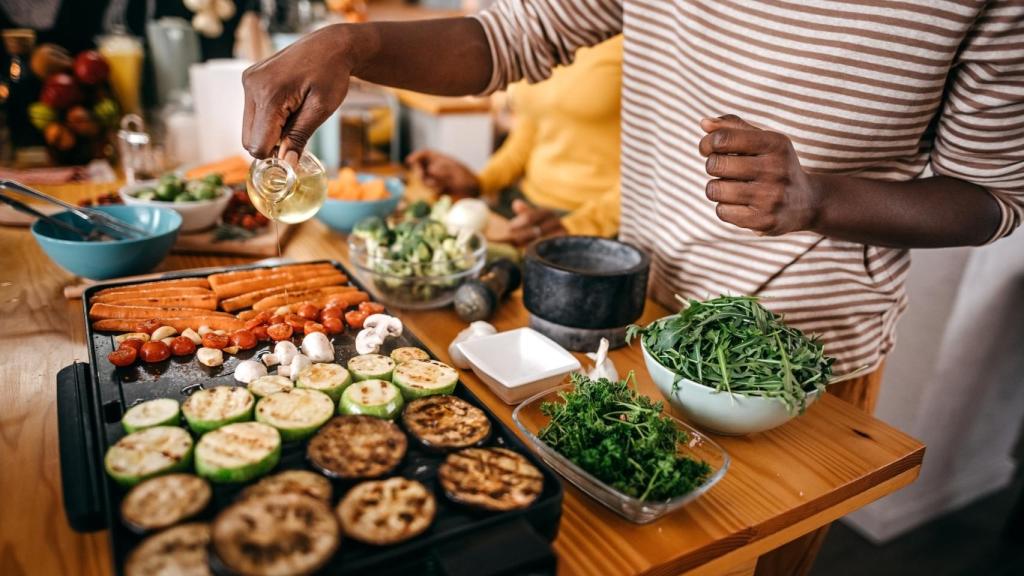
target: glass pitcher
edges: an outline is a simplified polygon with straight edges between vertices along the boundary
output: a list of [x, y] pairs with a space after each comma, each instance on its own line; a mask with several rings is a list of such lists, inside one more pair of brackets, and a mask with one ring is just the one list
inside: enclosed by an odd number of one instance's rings
[[261, 160], [255, 160], [251, 163], [247, 185], [249, 198], [258, 211], [269, 219], [291, 224], [302, 222], [314, 216], [325, 201], [327, 190], [327, 176], [324, 166], [317, 157], [307, 150], [302, 154], [295, 167], [282, 159], [274, 157]]

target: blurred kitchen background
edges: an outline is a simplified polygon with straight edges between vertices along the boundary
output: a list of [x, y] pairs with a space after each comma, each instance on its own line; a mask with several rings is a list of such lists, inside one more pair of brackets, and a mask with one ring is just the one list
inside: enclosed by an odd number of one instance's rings
[[[332, 22], [447, 17], [473, 12], [491, 3], [486, 0], [126, 0], [0, 0], [0, 28], [3, 32], [0, 72], [0, 175], [32, 183], [113, 182], [119, 171], [135, 171], [139, 177], [243, 154], [240, 144], [242, 100], [241, 73], [250, 64], [293, 42], [305, 32]], [[990, 247], [916, 251], [909, 282], [910, 306], [899, 328], [899, 342], [888, 361], [877, 416], [928, 445], [922, 476], [911, 486], [854, 514], [832, 529], [814, 572], [819, 575], [876, 574], [890, 566], [895, 574], [1024, 574], [1024, 515], [1018, 459], [1024, 408], [1024, 272], [1024, 235], [1017, 234]], [[329, 170], [397, 166], [408, 151], [428, 147], [450, 154], [475, 169], [480, 169], [507, 131], [509, 121], [502, 94], [491, 98], [440, 98], [358, 84], [345, 104], [317, 133], [310, 145]], [[145, 134], [143, 146], [125, 141], [125, 133]], [[124, 114], [137, 113], [144, 123], [125, 125]]]

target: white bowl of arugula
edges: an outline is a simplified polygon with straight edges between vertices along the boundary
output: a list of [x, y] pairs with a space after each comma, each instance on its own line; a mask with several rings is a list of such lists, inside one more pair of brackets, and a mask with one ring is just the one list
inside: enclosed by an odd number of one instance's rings
[[577, 372], [571, 375], [571, 385], [541, 393], [523, 402], [513, 411], [513, 419], [542, 460], [585, 493], [632, 522], [647, 523], [683, 506], [705, 493], [725, 475], [730, 462], [728, 454], [710, 438], [679, 420], [663, 413], [662, 404], [636, 392], [632, 372], [623, 381], [595, 380]]
[[723, 296], [705, 301], [690, 300], [679, 313], [661, 318], [644, 327], [629, 327], [628, 340], [640, 338], [643, 355], [649, 374], [664, 397], [687, 420], [708, 431], [729, 435], [743, 435], [766, 431], [784, 424], [801, 413], [816, 400], [830, 380], [832, 359], [824, 355], [822, 346], [816, 339], [785, 325], [782, 318], [763, 307], [756, 297]]

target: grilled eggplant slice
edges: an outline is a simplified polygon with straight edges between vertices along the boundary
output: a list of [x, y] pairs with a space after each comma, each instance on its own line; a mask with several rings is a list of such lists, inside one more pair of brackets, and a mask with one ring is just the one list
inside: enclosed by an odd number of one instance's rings
[[170, 398], [160, 398], [140, 403], [128, 409], [122, 417], [121, 422], [126, 433], [130, 433], [156, 426], [176, 426], [180, 424], [181, 413], [178, 401]]
[[362, 414], [387, 419], [393, 419], [400, 413], [404, 404], [404, 400], [398, 388], [388, 381], [372, 379], [358, 382], [348, 387], [342, 395], [338, 408], [339, 414]]
[[196, 390], [183, 402], [182, 411], [190, 428], [198, 434], [203, 434], [232, 423], [252, 420], [253, 410], [255, 401], [253, 396], [245, 387], [221, 386], [215, 388]]
[[390, 354], [390, 358], [397, 364], [412, 360], [418, 360], [425, 361], [430, 360], [430, 355], [424, 350], [417, 347], [401, 347], [393, 350]]
[[287, 470], [267, 477], [242, 491], [241, 499], [263, 496], [274, 496], [284, 494], [298, 494], [311, 497], [330, 505], [333, 495], [333, 491], [330, 481], [319, 474], [303, 470]]
[[363, 482], [351, 489], [337, 507], [337, 514], [345, 534], [356, 540], [373, 545], [387, 545], [402, 542], [423, 533], [432, 523], [436, 509], [434, 497], [424, 485], [417, 481], [400, 477], [395, 477], [384, 480]]
[[483, 411], [461, 399], [450, 395], [436, 395], [414, 400], [408, 404], [402, 414], [402, 420], [406, 430], [428, 448], [439, 450], [463, 448], [480, 444], [489, 437], [491, 430], [491, 423]]
[[138, 545], [127, 558], [125, 569], [125, 576], [211, 576], [208, 559], [208, 547], [210, 540], [210, 527], [204, 523], [190, 523], [173, 527], [151, 536]]
[[255, 414], [256, 420], [277, 428], [283, 441], [293, 441], [308, 438], [333, 416], [335, 408], [334, 402], [327, 394], [314, 390], [296, 388], [291, 390], [275, 393], [260, 400], [256, 407]]
[[352, 378], [348, 370], [338, 364], [318, 363], [307, 367], [298, 374], [296, 385], [301, 388], [305, 388], [319, 391], [328, 395], [334, 403], [337, 403], [346, 387], [351, 384]]
[[379, 354], [364, 354], [352, 358], [347, 362], [348, 369], [352, 374], [354, 379], [357, 381], [373, 379], [391, 380], [393, 372], [396, 366], [396, 362], [390, 358]]
[[276, 375], [269, 375], [260, 377], [247, 384], [247, 388], [257, 399], [265, 397], [278, 392], [288, 391], [295, 387], [294, 383], [288, 378]]
[[130, 528], [138, 532], [143, 532], [161, 529], [174, 525], [194, 516], [203, 510], [210, 501], [212, 492], [208, 483], [203, 479], [191, 474], [178, 473], [152, 478], [137, 485], [125, 496], [121, 503], [121, 514], [123, 522]]
[[212, 523], [212, 542], [216, 560], [221, 563], [232, 573], [257, 576], [310, 574], [323, 566], [331, 557], [339, 545], [340, 535], [338, 524], [329, 506], [320, 500], [299, 494], [279, 494], [245, 499], [235, 503], [220, 513]]
[[449, 455], [438, 469], [438, 479], [447, 496], [453, 501], [490, 510], [501, 511], [525, 508], [538, 498], [543, 488], [543, 474], [523, 456], [511, 450], [503, 448], [468, 448]]
[[231, 483], [244, 482], [265, 474], [275, 467], [280, 458], [281, 446], [281, 437], [277, 430], [269, 425], [257, 422], [243, 422], [226, 425], [205, 435], [198, 442], [195, 461], [197, 474], [216, 483]]
[[337, 416], [321, 428], [307, 445], [307, 458], [313, 466], [329, 477], [347, 479], [375, 478], [389, 473], [400, 463], [406, 452], [408, 441], [397, 425], [390, 421], [363, 415]]
[[179, 427], [165, 426], [158, 426], [139, 431], [123, 437], [107, 450], [104, 461], [107, 473], [121, 485], [132, 486], [151, 477], [187, 469], [191, 463], [193, 450], [193, 440], [187, 431]]
[[409, 360], [401, 364], [393, 371], [392, 382], [400, 388], [406, 400], [437, 394], [452, 394], [458, 382], [458, 373], [454, 368], [436, 360]]

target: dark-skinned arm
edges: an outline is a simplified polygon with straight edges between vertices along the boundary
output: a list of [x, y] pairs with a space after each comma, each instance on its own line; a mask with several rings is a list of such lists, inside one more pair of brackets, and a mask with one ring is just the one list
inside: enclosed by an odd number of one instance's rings
[[707, 197], [718, 204], [715, 211], [722, 220], [768, 236], [800, 231], [812, 231], [826, 236], [870, 245], [906, 248], [923, 248], [982, 244], [992, 239], [1001, 222], [1000, 205], [985, 188], [956, 178], [939, 176], [904, 182], [890, 182], [839, 175], [809, 173], [802, 168], [792, 143], [785, 135], [755, 128], [734, 115], [702, 120], [701, 126], [708, 133], [699, 143], [699, 152], [707, 158], [706, 170], [712, 178], [706, 186]]

